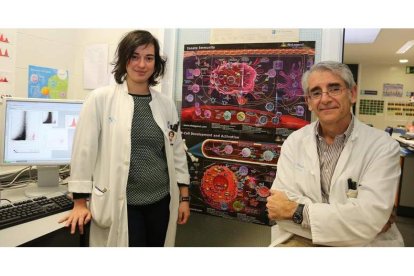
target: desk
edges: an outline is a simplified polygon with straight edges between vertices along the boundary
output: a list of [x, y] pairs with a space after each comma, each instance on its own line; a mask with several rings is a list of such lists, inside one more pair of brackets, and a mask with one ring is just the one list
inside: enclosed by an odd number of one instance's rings
[[[51, 233], [63, 228], [63, 224], [59, 224], [58, 220], [71, 211], [63, 212], [39, 219], [0, 230], [0, 247], [8, 247], [21, 246], [27, 243], [31, 246], [30, 242]], [[25, 188], [5, 190], [1, 191], [1, 197], [9, 200], [13, 202], [27, 199], [24, 193]], [[76, 236], [70, 235], [69, 230], [67, 234], [67, 239], [72, 240], [73, 240], [73, 246], [79, 246], [79, 235]], [[67, 240], [63, 244], [66, 245], [52, 244], [48, 244], [47, 239], [43, 239], [41, 246], [67, 246]], [[46, 196], [51, 197], [61, 195], [62, 193], [57, 192], [52, 194]], [[8, 203], [2, 200], [1, 204], [6, 204]], [[63, 231], [68, 229], [62, 229]]]
[[414, 151], [414, 138], [413, 140], [409, 140], [402, 138], [401, 137], [398, 133], [398, 135], [394, 135], [393, 133], [392, 138], [393, 138], [402, 144], [403, 147], [406, 147], [412, 151]]
[[[400, 185], [398, 193], [397, 210], [397, 215], [401, 216], [414, 217], [414, 140], [407, 140], [403, 138], [397, 137], [392, 137], [397, 140], [403, 148], [410, 150], [401, 155], [402, 160], [401, 161], [402, 168], [400, 181]], [[413, 153], [409, 152], [413, 150]]]

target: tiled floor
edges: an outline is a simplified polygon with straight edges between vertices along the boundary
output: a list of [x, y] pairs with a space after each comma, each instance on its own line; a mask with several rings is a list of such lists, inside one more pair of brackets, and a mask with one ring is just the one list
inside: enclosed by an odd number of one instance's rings
[[398, 216], [396, 220], [396, 222], [397, 226], [401, 233], [403, 237], [405, 246], [408, 247], [414, 247], [414, 218], [404, 217]]

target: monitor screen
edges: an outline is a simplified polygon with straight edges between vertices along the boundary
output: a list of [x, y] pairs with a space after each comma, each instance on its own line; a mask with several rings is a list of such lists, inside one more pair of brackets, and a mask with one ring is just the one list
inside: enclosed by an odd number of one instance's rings
[[[0, 124], [1, 135], [0, 156], [0, 165], [37, 166], [39, 182], [39, 186], [49, 186], [55, 183], [55, 175], [59, 165], [70, 164], [72, 146], [75, 130], [79, 117], [83, 101], [72, 100], [48, 99], [38, 98], [3, 98], [2, 113]], [[48, 184], [42, 182], [43, 174], [46, 179], [51, 173], [55, 174], [51, 177], [53, 183]]]

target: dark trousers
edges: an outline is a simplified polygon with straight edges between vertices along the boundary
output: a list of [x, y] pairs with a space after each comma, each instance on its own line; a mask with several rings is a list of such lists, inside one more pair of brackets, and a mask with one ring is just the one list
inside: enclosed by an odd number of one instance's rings
[[128, 216], [129, 247], [160, 247], [164, 246], [169, 219], [170, 212], [169, 211], [170, 195], [168, 195], [159, 201], [149, 205], [138, 206], [130, 205], [127, 206]]

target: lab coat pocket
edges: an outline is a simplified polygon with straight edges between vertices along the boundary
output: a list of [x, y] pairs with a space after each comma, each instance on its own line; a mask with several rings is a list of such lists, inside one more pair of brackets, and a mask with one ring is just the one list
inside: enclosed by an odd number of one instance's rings
[[91, 198], [90, 208], [94, 222], [100, 227], [105, 228], [109, 227], [112, 223], [110, 197], [110, 190], [106, 188], [95, 185], [94, 186]]

